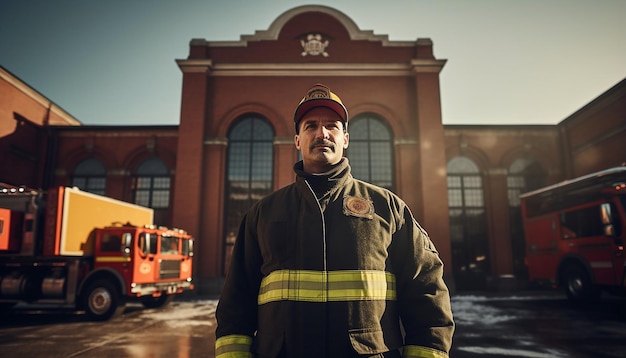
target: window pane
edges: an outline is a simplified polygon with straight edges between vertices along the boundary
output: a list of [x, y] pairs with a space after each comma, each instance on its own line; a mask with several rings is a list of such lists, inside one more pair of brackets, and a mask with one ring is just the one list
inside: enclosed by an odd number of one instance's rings
[[104, 164], [100, 160], [93, 158], [85, 160], [78, 164], [73, 172], [74, 175], [81, 176], [102, 176], [106, 175], [106, 170]]
[[149, 196], [150, 193], [147, 191], [137, 191], [135, 194], [135, 203], [139, 205], [148, 207], [150, 205]]
[[357, 142], [351, 140], [349, 147], [349, 161], [351, 168], [353, 176], [357, 178], [365, 178], [369, 179], [369, 145], [365, 142]]
[[520, 189], [511, 188], [507, 190], [509, 205], [509, 206], [514, 207], [519, 207], [520, 205], [520, 201], [519, 196], [521, 193]]
[[72, 180], [72, 185], [73, 187], [77, 187], [82, 189], [86, 188], [87, 178], [85, 177], [73, 177]]
[[390, 142], [377, 143], [379, 142], [375, 142], [371, 143], [372, 161], [373, 163], [371, 177], [374, 182], [378, 183], [385, 182], [391, 185], [392, 169], [391, 157], [392, 157]]
[[449, 203], [450, 208], [455, 207], [462, 207], [463, 205], [462, 194], [462, 190], [460, 189], [448, 189], [448, 193]]
[[483, 205], [483, 190], [481, 189], [467, 189], [463, 192], [465, 192], [465, 206], [468, 207], [482, 207]]
[[369, 129], [370, 139], [375, 140], [379, 140], [388, 141], [391, 139], [391, 135], [385, 125], [379, 121], [373, 118], [369, 118]]
[[351, 141], [350, 145], [352, 144], [352, 140], [361, 141], [365, 141], [369, 139], [368, 132], [369, 129], [368, 124], [368, 119], [366, 118], [360, 119], [356, 119], [351, 121], [348, 128], [349, 128], [350, 140]]
[[249, 178], [250, 174], [251, 143], [229, 143], [228, 166], [228, 180], [240, 180]]
[[165, 208], [169, 207], [169, 190], [160, 190], [158, 191], [153, 191], [152, 196], [152, 205], [150, 205], [154, 208]]
[[511, 165], [509, 169], [509, 173], [514, 174], [521, 174], [528, 171], [529, 168], [533, 165], [534, 165], [534, 161], [532, 159], [526, 158], [519, 158], [514, 161]]
[[465, 187], [472, 188], [481, 188], [482, 190], [482, 181], [481, 177], [477, 176], [464, 176], [463, 179], [463, 184]]
[[447, 177], [452, 257], [453, 269], [457, 283], [457, 289], [478, 289], [490, 271], [490, 260], [484, 204], [484, 195], [481, 177], [477, 165], [467, 157], [455, 157], [448, 162], [447, 167], [448, 173]]
[[252, 172], [251, 179], [256, 180], [265, 180], [271, 182], [272, 178], [272, 173], [273, 169], [271, 165], [273, 148], [273, 144], [268, 142], [262, 142], [258, 143], [253, 143], [252, 147], [253, 149], [251, 154], [252, 158]]
[[139, 189], [149, 189], [150, 187], [151, 181], [149, 177], [137, 177], [136, 180], [136, 188]]
[[271, 142], [273, 140], [274, 134], [272, 129], [270, 125], [266, 122], [259, 118], [253, 119], [253, 129], [254, 131], [252, 139], [255, 141], [267, 141]]
[[162, 178], [157, 177], [155, 178], [154, 179], [154, 188], [157, 189], [169, 189], [170, 187], [170, 178], [168, 177]]
[[136, 170], [136, 174], [141, 175], [149, 176], [154, 175], [159, 175], [161, 176], [168, 175], [168, 171], [166, 165], [158, 158], [149, 158], [141, 163]]
[[102, 177], [90, 177], [88, 178], [87, 179], [87, 185], [88, 187], [96, 190], [103, 189], [105, 188], [106, 178]]
[[358, 118], [352, 121], [349, 126], [350, 138], [350, 145], [345, 155], [349, 158], [352, 171], [354, 177], [392, 190], [393, 182], [393, 149], [391, 133], [382, 120], [370, 115], [366, 115]]
[[159, 158], [149, 158], [143, 162], [138, 166], [136, 175], [134, 178], [134, 198], [136, 204], [156, 209], [164, 209], [169, 207], [169, 201], [171, 181], [167, 167]]
[[461, 177], [459, 176], [450, 176], [450, 174], [447, 178], [448, 187], [454, 187], [456, 188], [461, 187]]
[[225, 250], [225, 265], [222, 269], [226, 272], [233, 241], [227, 238], [234, 236], [238, 229], [240, 221], [246, 211], [257, 201], [271, 192], [273, 187], [273, 143], [274, 135], [272, 127], [263, 119], [252, 115], [244, 117], [233, 126], [229, 133], [229, 143], [227, 153], [226, 185], [227, 195], [225, 203], [225, 232], [224, 236]]
[[104, 195], [106, 186], [106, 169], [103, 163], [99, 160], [94, 158], [85, 160], [77, 165], [72, 174], [72, 181], [71, 179], [72, 186], [78, 187], [82, 190], [97, 194]]
[[451, 208], [450, 211], [450, 216], [453, 217], [457, 217], [462, 216], [464, 210], [460, 209]]
[[475, 173], [479, 172], [478, 168], [474, 162], [470, 159], [465, 157], [460, 156], [452, 159], [448, 162], [447, 167], [447, 172], [456, 174], [469, 173], [467, 174]]
[[252, 136], [252, 125], [253, 119], [249, 119], [251, 120], [246, 120], [242, 121], [233, 128], [228, 138], [232, 141], [247, 141], [251, 140]]

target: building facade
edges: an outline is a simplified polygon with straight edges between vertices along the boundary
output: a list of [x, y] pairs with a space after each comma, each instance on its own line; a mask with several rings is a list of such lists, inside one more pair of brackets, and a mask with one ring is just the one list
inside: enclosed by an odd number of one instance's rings
[[53, 126], [74, 127], [82, 124], [68, 113], [5, 69], [0, 66], [0, 182], [18, 183], [32, 187], [40, 187], [48, 183], [44, 182], [48, 176], [46, 165], [48, 143], [47, 128]]
[[0, 166], [0, 182], [44, 188], [64, 184], [155, 208], [157, 224], [184, 228], [196, 237], [196, 281], [200, 291], [218, 291], [227, 269], [234, 236], [244, 211], [259, 198], [294, 181], [293, 164], [300, 159], [294, 145], [293, 110], [309, 86], [322, 82], [340, 95], [350, 114], [350, 145], [347, 152], [355, 177], [389, 188], [403, 198], [434, 241], [445, 264], [446, 281], [459, 290], [498, 287], [516, 282], [525, 284], [524, 244], [519, 212], [519, 193], [626, 162], [626, 79], [556, 126], [446, 126], [442, 124], [439, 75], [447, 60], [435, 58], [432, 40], [421, 38], [411, 42], [389, 41], [387, 37], [362, 30], [345, 14], [325, 6], [301, 6], [280, 14], [266, 30], [243, 36], [236, 42], [219, 42], [191, 39], [187, 58], [176, 60], [183, 76], [180, 126], [85, 126], [4, 69], [0, 73]]
[[242, 214], [258, 198], [292, 182], [294, 178], [293, 165], [299, 158], [294, 145], [293, 111], [308, 88], [315, 83], [323, 83], [340, 95], [350, 114], [351, 146], [347, 153], [357, 177], [388, 187], [403, 197], [435, 242], [444, 260], [450, 262], [449, 230], [446, 199], [444, 134], [441, 116], [439, 74], [446, 61], [434, 58], [432, 42], [427, 38], [411, 42], [390, 42], [387, 37], [360, 30], [353, 21], [341, 12], [322, 6], [304, 6], [287, 11], [278, 17], [266, 31], [260, 31], [237, 42], [213, 42], [197, 39], [191, 41], [188, 58], [177, 61], [184, 75], [179, 135], [186, 138], [178, 147], [176, 195], [174, 199], [174, 221], [203, 237], [197, 248], [206, 259], [201, 260], [199, 271], [209, 276], [218, 276], [224, 273], [233, 234], [237, 231]]

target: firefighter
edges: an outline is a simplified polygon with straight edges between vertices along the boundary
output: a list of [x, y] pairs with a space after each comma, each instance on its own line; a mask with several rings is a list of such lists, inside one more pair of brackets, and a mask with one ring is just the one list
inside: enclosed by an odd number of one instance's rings
[[348, 159], [342, 156], [349, 144], [348, 113], [338, 96], [322, 84], [310, 88], [295, 110], [295, 144], [303, 159], [294, 165], [295, 182], [267, 196], [254, 205], [243, 218], [236, 238], [232, 259], [217, 308], [216, 357], [448, 357], [454, 328], [448, 289], [443, 280], [443, 265], [433, 244], [426, 232], [415, 220], [406, 204], [390, 191], [353, 178]]

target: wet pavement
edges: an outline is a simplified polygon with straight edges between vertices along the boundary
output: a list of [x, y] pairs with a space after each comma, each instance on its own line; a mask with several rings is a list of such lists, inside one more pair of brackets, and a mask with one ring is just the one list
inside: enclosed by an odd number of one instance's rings
[[457, 327], [451, 356], [467, 358], [480, 357], [581, 358], [589, 357], [598, 358], [626, 357], [626, 302], [623, 298], [605, 297], [602, 302], [585, 305], [577, 305], [568, 301], [564, 294], [552, 291], [546, 292], [528, 292], [509, 295], [471, 295], [467, 294], [454, 296], [452, 302]]
[[[577, 306], [570, 304], [561, 293], [549, 291], [508, 294], [479, 293], [454, 295], [452, 301], [457, 327], [451, 357], [528, 357], [532, 358], [553, 357], [626, 357], [626, 311], [623, 299], [607, 298], [600, 304]], [[0, 356], [29, 357], [170, 357], [177, 358], [214, 357], [215, 308], [217, 303], [215, 298], [194, 297], [173, 301], [168, 307], [161, 309], [145, 309], [140, 305], [128, 305], [124, 316], [108, 322], [88, 322], [84, 314], [62, 309], [50, 311], [23, 308], [0, 314]]]
[[124, 314], [119, 318], [105, 322], [91, 322], [86, 319], [85, 315], [68, 310], [47, 311], [26, 309], [0, 315], [0, 356], [4, 356], [1, 351], [11, 352], [11, 357], [161, 357], [181, 358], [202, 357], [214, 357], [214, 342], [215, 322], [214, 315], [217, 299], [193, 299], [182, 301], [175, 301], [163, 309], [145, 309], [140, 305], [128, 305]]

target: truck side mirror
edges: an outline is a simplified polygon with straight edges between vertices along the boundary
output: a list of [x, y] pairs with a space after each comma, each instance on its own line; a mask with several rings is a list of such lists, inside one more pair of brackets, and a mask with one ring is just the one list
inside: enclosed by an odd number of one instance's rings
[[193, 239], [188, 239], [190, 240], [183, 240], [183, 255], [190, 256], [188, 257], [193, 257], [194, 254], [193, 249], [193, 243], [194, 243]]
[[122, 240], [123, 244], [123, 255], [125, 256], [129, 256], [131, 252], [132, 242], [132, 235], [129, 233], [124, 233], [123, 236]]
[[610, 203], [602, 203], [600, 206], [601, 221], [604, 226], [604, 236], [615, 236], [615, 228], [613, 224], [612, 208]]
[[602, 222], [604, 225], [608, 225], [613, 223], [611, 206], [610, 203], [602, 203], [600, 207], [601, 213], [601, 218]]

